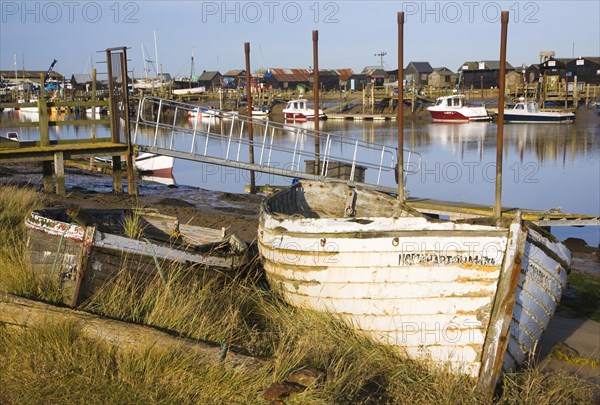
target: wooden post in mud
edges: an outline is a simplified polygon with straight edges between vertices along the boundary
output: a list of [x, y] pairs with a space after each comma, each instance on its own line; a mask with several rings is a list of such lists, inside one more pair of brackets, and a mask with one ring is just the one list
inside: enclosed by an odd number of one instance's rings
[[[254, 162], [253, 131], [252, 116], [253, 107], [252, 104], [252, 94], [250, 63], [250, 43], [246, 42], [244, 44], [245, 57], [246, 77], [247, 107], [247, 114], [251, 122], [248, 126], [249, 152], [249, 163], [253, 164]], [[255, 176], [255, 172], [251, 170], [250, 173], [250, 194], [256, 194]]]
[[398, 199], [403, 202], [405, 201], [403, 168], [403, 150], [404, 138], [403, 129], [404, 125], [403, 108], [403, 97], [404, 89], [403, 82], [404, 78], [403, 71], [403, 39], [404, 17], [404, 12], [398, 12], [397, 16], [398, 30], [398, 98], [397, 115], [398, 137], [398, 159], [397, 172], [398, 194]]
[[566, 72], [565, 75], [565, 110], [567, 110], [568, 106], [568, 77]]
[[[114, 104], [113, 71], [111, 49], [106, 50], [108, 76], [109, 80], [109, 112], [111, 116], [111, 122], [110, 126], [111, 134], [111, 140], [114, 144], [120, 142], [118, 116], [116, 107]], [[121, 156], [112, 156], [113, 187], [113, 192], [119, 194], [123, 192], [123, 181], [121, 166]]]
[[54, 164], [56, 180], [56, 194], [61, 196], [65, 196], [65, 178], [64, 161], [64, 157], [63, 152], [56, 152], [54, 155]]
[[499, 86], [498, 101], [498, 115], [497, 134], [496, 157], [496, 173], [495, 196], [495, 200], [494, 213], [495, 217], [500, 218], [502, 214], [501, 211], [502, 173], [503, 147], [504, 110], [505, 90], [506, 51], [507, 39], [507, 31], [509, 16], [509, 11], [502, 11], [501, 18], [501, 35], [500, 58]]
[[126, 165], [127, 171], [127, 177], [128, 195], [137, 195], [137, 187], [134, 170], [134, 160], [135, 162], [133, 146], [131, 140], [129, 109], [128, 81], [127, 80], [127, 58], [126, 47], [122, 47], [122, 51], [119, 55], [121, 64], [122, 80], [121, 84], [122, 86], [122, 93], [123, 97], [122, 99], [123, 109], [122, 107], [125, 134], [127, 147]]
[[319, 159], [320, 151], [319, 121], [319, 83], [318, 60], [318, 30], [312, 30], [313, 52], [313, 83], [314, 105], [314, 125], [315, 137], [314, 141], [315, 155], [314, 174], [318, 175], [320, 171], [320, 163]]
[[[38, 100], [38, 113], [39, 119], [40, 141], [40, 146], [50, 146], [49, 133], [49, 129], [47, 111], [44, 88], [44, 74], [40, 72], [40, 92]], [[52, 161], [44, 161], [42, 164], [43, 184], [44, 192], [49, 193], [53, 192], [54, 186], [52, 168]]]
[[[92, 87], [91, 92], [92, 90], [91, 99], [92, 101], [96, 101], [96, 81], [97, 73], [96, 68], [92, 68], [92, 72], [91, 76], [92, 80]], [[90, 168], [93, 167], [94, 163], [94, 158], [92, 155], [89, 159], [89, 164]], [[92, 126], [92, 139], [95, 139], [96, 126]], [[92, 112], [91, 119], [95, 119], [95, 112], [96, 107], [94, 106], [90, 108], [92, 108]], [[85, 115], [85, 107], [83, 107], [83, 115]]]

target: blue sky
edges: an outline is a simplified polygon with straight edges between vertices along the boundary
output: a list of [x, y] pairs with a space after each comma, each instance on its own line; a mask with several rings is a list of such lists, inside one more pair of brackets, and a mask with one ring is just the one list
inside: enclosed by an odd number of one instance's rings
[[143, 74], [142, 42], [150, 59], [154, 60], [154, 31], [157, 37], [158, 59], [164, 72], [185, 76], [190, 73], [190, 54], [194, 49], [196, 74], [206, 70], [224, 71], [244, 67], [243, 42], [251, 42], [251, 69], [274, 67], [289, 68], [306, 68], [312, 65], [312, 30], [319, 30], [319, 68], [351, 68], [358, 72], [366, 65], [379, 65], [379, 57], [374, 54], [385, 52], [384, 68], [397, 68], [397, 12], [405, 10], [404, 61], [429, 61], [433, 67], [446, 66], [454, 71], [465, 61], [499, 60], [500, 10], [510, 11], [507, 58], [514, 66], [539, 62], [539, 51], [554, 50], [558, 57], [600, 56], [600, 2], [596, 0], [582, 1], [427, 1], [296, 1], [278, 0], [225, 2], [221, 1], [10, 1], [0, 0], [0, 69], [14, 70], [14, 54], [20, 70], [24, 60], [26, 70], [46, 70], [54, 58], [58, 60], [56, 70], [67, 76], [91, 71], [91, 58], [99, 72], [105, 71], [105, 65], [97, 63], [106, 57], [100, 51], [110, 47], [128, 46], [129, 69], [138, 77]]

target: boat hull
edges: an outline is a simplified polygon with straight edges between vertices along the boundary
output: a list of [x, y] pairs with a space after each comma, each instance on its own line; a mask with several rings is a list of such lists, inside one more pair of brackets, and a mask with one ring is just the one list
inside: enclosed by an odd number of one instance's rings
[[[34, 212], [25, 220], [28, 238], [26, 251], [33, 274], [37, 277], [49, 279], [58, 286], [65, 304], [75, 306], [87, 300], [120, 275], [125, 275], [136, 282], [145, 283], [154, 279], [168, 277], [169, 271], [181, 266], [215, 270], [219, 271], [236, 269], [248, 261], [247, 246], [234, 235], [225, 236], [218, 230], [179, 224], [175, 218], [153, 213], [143, 214], [143, 219], [147, 237], [138, 240], [123, 236], [113, 231], [122, 226], [127, 210], [117, 210], [89, 211], [103, 226], [85, 226], [67, 222], [65, 209], [52, 209]], [[196, 246], [190, 250], [172, 238], [175, 230], [182, 235], [177, 237], [187, 243], [193, 241]]]
[[518, 114], [510, 113], [505, 111], [504, 116], [504, 121], [514, 123], [570, 123], [574, 121], [574, 114], [570, 113], [561, 114], [559, 113], [553, 114], [549, 113], [529, 114]]
[[159, 155], [148, 153], [141, 153], [135, 160], [135, 166], [137, 170], [143, 173], [150, 173], [157, 176], [167, 177], [171, 176], [174, 164], [174, 158], [169, 156]]
[[[266, 199], [261, 210], [259, 229], [259, 249], [268, 280], [293, 305], [333, 314], [342, 318], [355, 329], [379, 342], [397, 347], [411, 358], [430, 361], [437, 365], [484, 380], [504, 366], [508, 369], [521, 362], [524, 354], [530, 354], [555, 309], [566, 282], [566, 269], [549, 260], [543, 250], [535, 251], [536, 264], [525, 259], [523, 266], [514, 264], [517, 259], [522, 260], [524, 250], [534, 254], [530, 243], [526, 249], [520, 220], [508, 227], [435, 222], [420, 216], [404, 216], [403, 210], [393, 198], [368, 192], [355, 196], [357, 205], [361, 199], [372, 200], [356, 210], [356, 217], [344, 217], [344, 202], [351, 189], [341, 184], [324, 188], [316, 183], [304, 182]], [[289, 205], [310, 203], [317, 198], [326, 200], [322, 211], [316, 217], [306, 211], [292, 212]], [[500, 310], [493, 311], [499, 305], [498, 294], [507, 290], [509, 299]], [[506, 311], [512, 315], [503, 328], [494, 329], [503, 323], [497, 318]], [[504, 333], [508, 337], [508, 348], [498, 346]], [[536, 326], [535, 333], [525, 329], [532, 321]], [[535, 306], [531, 295], [543, 302], [544, 306]], [[502, 280], [514, 280], [508, 287], [502, 287]], [[505, 360], [504, 353], [509, 352], [514, 361]], [[336, 205], [339, 213], [331, 215]], [[566, 260], [568, 254], [559, 249]], [[486, 385], [495, 384], [494, 377]]]
[[429, 109], [430, 114], [434, 122], [458, 122], [481, 121], [487, 121], [491, 120], [485, 109], [481, 109], [484, 111], [477, 111], [468, 113], [464, 111], [456, 110], [457, 111], [439, 110], [433, 110]]

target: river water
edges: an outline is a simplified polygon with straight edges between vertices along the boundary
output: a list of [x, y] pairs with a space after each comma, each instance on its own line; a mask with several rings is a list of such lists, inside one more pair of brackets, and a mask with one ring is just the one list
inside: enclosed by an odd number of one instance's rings
[[[504, 133], [502, 203], [504, 207], [516, 207], [544, 210], [559, 209], [564, 212], [600, 215], [600, 116], [595, 109], [579, 108], [574, 124], [505, 124]], [[419, 173], [408, 175], [406, 185], [411, 197], [419, 197], [493, 205], [495, 196], [496, 122], [457, 124], [432, 123], [429, 118], [421, 116], [414, 120], [405, 119], [405, 148], [418, 152], [423, 157]], [[177, 184], [227, 192], [242, 193], [249, 182], [249, 173], [240, 170], [177, 159], [173, 171]], [[395, 121], [341, 121], [329, 120], [322, 123], [320, 130], [353, 138], [397, 147], [397, 127]], [[65, 139], [109, 136], [109, 127], [98, 125], [51, 127], [50, 132], [51, 139]], [[570, 228], [556, 227], [551, 231], [562, 240], [569, 236], [583, 238], [590, 246], [597, 246], [600, 238], [600, 227]], [[2, 121], [13, 121], [21, 140], [36, 140], [40, 137], [37, 128], [19, 128], [18, 122], [34, 119], [25, 115], [4, 112], [1, 116]], [[286, 185], [291, 183], [291, 179], [257, 173], [257, 184]]]

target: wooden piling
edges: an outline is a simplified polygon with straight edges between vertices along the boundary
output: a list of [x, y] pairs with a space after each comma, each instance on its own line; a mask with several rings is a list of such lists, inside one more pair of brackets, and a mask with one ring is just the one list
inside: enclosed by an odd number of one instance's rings
[[[245, 61], [246, 73], [247, 111], [247, 116], [251, 118], [251, 123], [248, 127], [249, 149], [249, 163], [253, 164], [254, 162], [253, 128], [252, 121], [252, 112], [253, 108], [252, 103], [252, 88], [251, 81], [250, 58], [250, 45], [249, 41], [244, 43]], [[256, 191], [255, 176], [255, 172], [251, 170], [250, 173], [250, 193], [255, 195]]]
[[40, 140], [40, 146], [50, 146], [47, 106], [45, 98], [44, 84], [44, 73], [40, 73], [40, 92], [38, 100], [38, 114], [39, 118]]
[[52, 169], [52, 162], [50, 161], [43, 161], [42, 164], [43, 184], [43, 188], [45, 193], [52, 193], [54, 190], [54, 185]]
[[[128, 194], [131, 195], [137, 195], [137, 187], [134, 170], [134, 155], [133, 146], [131, 141], [129, 109], [129, 100], [127, 84], [127, 80], [126, 79], [121, 82], [122, 87], [123, 101], [123, 117], [127, 149], [126, 162]], [[125, 79], [127, 76], [127, 60], [126, 47], [123, 47], [122, 51], [119, 55], [121, 59], [121, 72], [124, 72]]]
[[[50, 146], [47, 107], [45, 100], [44, 81], [44, 74], [40, 72], [40, 92], [38, 100], [38, 109], [40, 137], [40, 146]], [[42, 166], [43, 184], [44, 192], [51, 193], [54, 191], [54, 181], [52, 169], [52, 162], [48, 161], [43, 161]]]
[[313, 84], [314, 104], [314, 125], [315, 137], [314, 141], [315, 155], [315, 165], [314, 174], [318, 176], [320, 165], [320, 146], [319, 125], [319, 83], [318, 60], [318, 30], [312, 30], [313, 52], [313, 78], [314, 86]]
[[499, 219], [502, 214], [501, 198], [502, 188], [502, 171], [503, 149], [503, 140], [505, 87], [506, 54], [507, 34], [509, 15], [509, 11], [502, 11], [501, 16], [501, 35], [500, 58], [499, 86], [498, 101], [497, 145], [496, 146], [496, 173], [495, 198], [494, 215]]
[[397, 16], [398, 32], [398, 100], [397, 113], [398, 147], [398, 163], [397, 168], [398, 190], [398, 199], [403, 202], [405, 201], [403, 164], [403, 153], [404, 135], [403, 131], [404, 127], [403, 104], [403, 97], [404, 89], [403, 82], [404, 78], [403, 71], [403, 42], [404, 20], [404, 12], [398, 12]]
[[65, 178], [64, 161], [64, 157], [63, 152], [56, 152], [54, 155], [54, 167], [56, 179], [56, 194], [61, 196], [65, 196]]

